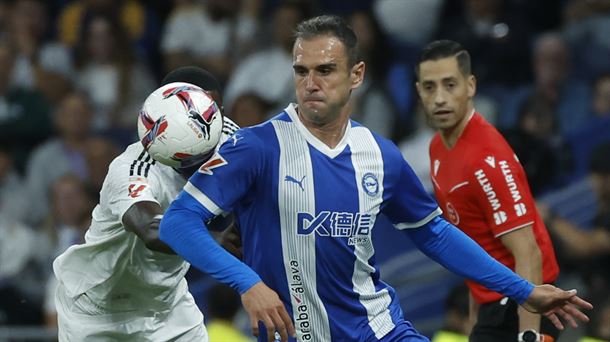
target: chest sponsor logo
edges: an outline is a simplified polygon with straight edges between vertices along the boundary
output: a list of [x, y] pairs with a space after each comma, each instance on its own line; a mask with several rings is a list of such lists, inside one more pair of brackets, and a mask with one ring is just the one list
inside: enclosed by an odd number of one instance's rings
[[493, 211], [493, 216], [495, 224], [498, 225], [503, 223], [507, 221], [507, 216], [504, 211], [500, 210], [501, 204], [497, 196], [497, 195], [483, 170], [481, 168], [474, 173], [481, 187], [484, 192], [491, 207]]
[[302, 235], [309, 235], [314, 233], [320, 236], [338, 238], [348, 238], [348, 245], [355, 245], [368, 241], [371, 230], [374, 223], [373, 215], [366, 213], [339, 212], [321, 211], [315, 216], [309, 213], [299, 212], [297, 215], [297, 234]]

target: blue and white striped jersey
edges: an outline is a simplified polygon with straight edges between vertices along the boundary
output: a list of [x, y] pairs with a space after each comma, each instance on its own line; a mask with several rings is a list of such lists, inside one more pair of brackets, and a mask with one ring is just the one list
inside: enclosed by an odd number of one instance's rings
[[256, 272], [266, 284], [278, 293], [293, 317], [299, 340], [312, 341], [368, 341], [382, 338], [404, 319], [393, 289], [380, 280], [371, 235], [375, 228], [377, 215], [384, 213], [398, 229], [417, 228], [427, 223], [441, 213], [436, 203], [427, 193], [394, 144], [355, 122], [350, 122], [340, 143], [333, 150], [313, 136], [298, 119], [295, 105], [291, 104], [280, 115], [261, 125], [240, 130], [191, 178], [175, 204], [185, 208], [195, 208], [206, 216], [232, 211], [236, 214], [243, 242], [244, 262]]

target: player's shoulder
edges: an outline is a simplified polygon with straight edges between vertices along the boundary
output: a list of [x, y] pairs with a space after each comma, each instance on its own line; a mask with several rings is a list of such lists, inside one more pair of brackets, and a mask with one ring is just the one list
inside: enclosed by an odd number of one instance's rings
[[467, 149], [468, 154], [475, 157], [484, 155], [485, 156], [490, 154], [499, 155], [513, 155], [514, 153], [501, 133], [490, 123], [479, 114], [476, 112], [463, 135], [468, 148]]
[[155, 161], [146, 151], [140, 142], [135, 142], [127, 147], [124, 152], [115, 158], [111, 163], [109, 167], [109, 174], [114, 175], [146, 177], [155, 170], [156, 166], [160, 164]]
[[240, 129], [239, 125], [238, 125], [232, 120], [226, 116], [223, 116], [223, 120], [222, 133], [225, 136], [229, 137], [235, 133], [236, 131]]
[[403, 158], [402, 154], [399, 149], [394, 142], [387, 138], [382, 136], [366, 127], [360, 123], [351, 119], [350, 121], [352, 133], [360, 134], [364, 133], [371, 136], [378, 147], [385, 161], [389, 159], [393, 160], [402, 160]]

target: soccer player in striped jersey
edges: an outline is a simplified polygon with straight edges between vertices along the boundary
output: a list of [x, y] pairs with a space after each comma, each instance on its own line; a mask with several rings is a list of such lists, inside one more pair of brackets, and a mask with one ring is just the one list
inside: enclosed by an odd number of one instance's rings
[[[195, 266], [237, 289], [250, 316], [253, 332], [262, 340], [273, 340], [277, 332], [283, 340], [291, 339], [291, 325], [287, 325], [275, 308], [265, 304], [278, 294], [292, 318], [298, 341], [426, 341], [403, 316], [394, 290], [380, 279], [371, 238], [379, 215], [384, 214], [425, 253], [451, 270], [513, 298], [530, 310], [547, 313], [560, 325], [556, 312], [572, 323], [575, 318], [588, 319], [576, 306], [591, 307], [573, 292], [560, 290], [549, 285], [536, 286], [521, 278], [486, 254], [479, 246], [443, 218], [437, 204], [426, 192], [394, 144], [350, 119], [349, 94], [363, 82], [365, 64], [358, 59], [356, 36], [343, 19], [333, 16], [314, 17], [298, 25], [293, 51], [293, 65], [297, 104], [289, 104], [281, 114], [260, 125], [239, 130], [189, 180], [184, 189], [166, 212], [160, 226], [160, 238]], [[223, 212], [235, 212], [243, 243], [244, 264], [229, 255], [210, 237], [204, 221]]]
[[[153, 160], [139, 141], [130, 146], [111, 163], [100, 194], [100, 201], [92, 213], [92, 223], [86, 234], [86, 244], [72, 246], [54, 261], [54, 271], [59, 283], [56, 295], [60, 341], [132, 340], [165, 341], [207, 341], [207, 333], [203, 324], [203, 317], [190, 294], [184, 276], [190, 266], [158, 238], [158, 227], [161, 215], [185, 184], [187, 179], [205, 160], [190, 168], [176, 169]], [[162, 83], [188, 82], [205, 90], [221, 105], [218, 83], [212, 75], [201, 69], [187, 68], [176, 70], [166, 76]], [[229, 139], [239, 127], [225, 116], [219, 145]]]

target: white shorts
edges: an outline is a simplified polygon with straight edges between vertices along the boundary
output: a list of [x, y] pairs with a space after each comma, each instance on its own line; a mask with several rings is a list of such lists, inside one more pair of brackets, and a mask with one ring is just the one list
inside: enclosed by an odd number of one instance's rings
[[186, 342], [197, 341], [208, 342], [207, 332], [203, 323], [203, 316], [197, 306], [191, 294], [187, 292], [172, 309], [162, 312], [140, 311], [117, 312], [111, 313], [90, 302], [86, 294], [72, 299], [66, 295], [64, 287], [60, 284], [57, 288], [55, 297], [58, 317], [58, 338], [60, 342], [77, 341], [182, 341]]

